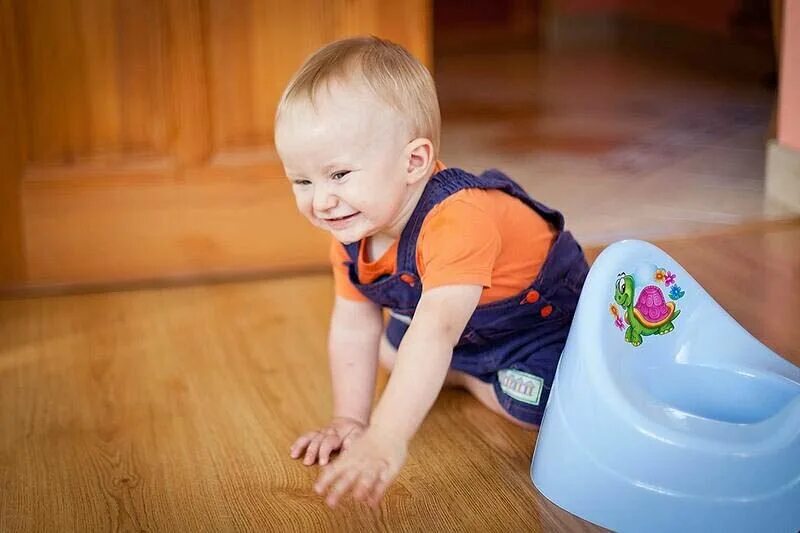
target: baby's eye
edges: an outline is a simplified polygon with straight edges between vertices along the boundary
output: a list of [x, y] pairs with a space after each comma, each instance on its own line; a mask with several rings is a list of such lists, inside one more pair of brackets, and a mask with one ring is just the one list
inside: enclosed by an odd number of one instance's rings
[[344, 177], [350, 173], [349, 169], [348, 171], [340, 171], [336, 172], [331, 175], [331, 179], [335, 181], [339, 181], [343, 179]]
[[293, 184], [299, 186], [305, 186], [310, 184], [310, 180], [302, 179], [295, 179], [294, 181], [293, 179]]

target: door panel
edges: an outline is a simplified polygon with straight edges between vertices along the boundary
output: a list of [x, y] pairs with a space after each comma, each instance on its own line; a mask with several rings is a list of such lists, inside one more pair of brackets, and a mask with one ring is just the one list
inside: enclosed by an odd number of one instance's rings
[[234, 0], [70, 0], [0, 0], [0, 58], [8, 74], [0, 83], [0, 110], [18, 118], [2, 125], [0, 156], [2, 214], [0, 287], [113, 283], [180, 277], [198, 277], [324, 267], [328, 236], [313, 229], [295, 211], [293, 199], [272, 146], [274, 110], [285, 83], [306, 57], [324, 43], [348, 35], [374, 33], [399, 42], [430, 63], [430, 1], [382, 2], [375, 0]]
[[0, 0], [0, 118], [0, 198], [0, 286], [17, 286], [24, 282], [26, 275], [21, 218], [20, 191], [20, 179], [25, 155], [23, 149], [24, 144], [19, 136], [22, 112], [21, 78], [18, 57], [16, 29], [11, 6], [7, 1]]

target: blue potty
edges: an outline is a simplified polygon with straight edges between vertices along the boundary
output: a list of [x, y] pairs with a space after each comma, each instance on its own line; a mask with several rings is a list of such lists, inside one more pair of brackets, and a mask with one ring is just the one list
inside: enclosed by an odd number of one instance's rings
[[537, 441], [531, 471], [533, 483], [542, 494], [557, 505], [586, 520], [616, 531], [712, 531], [795, 532], [800, 530], [800, 369], [764, 346], [743, 329], [674, 260], [657, 247], [642, 241], [622, 241], [607, 248], [595, 261], [586, 281], [569, 336], [556, 374]]

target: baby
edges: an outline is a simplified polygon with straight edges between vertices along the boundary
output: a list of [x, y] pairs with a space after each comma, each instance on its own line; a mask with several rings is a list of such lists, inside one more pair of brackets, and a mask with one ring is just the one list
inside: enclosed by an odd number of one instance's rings
[[[580, 246], [564, 227], [564, 216], [529, 197], [514, 181], [495, 169], [476, 176], [439, 162], [440, 112], [434, 83], [428, 70], [402, 47], [376, 37], [345, 39], [324, 47], [307, 60], [287, 86], [276, 112], [275, 143], [301, 212], [313, 224], [333, 234], [330, 252], [336, 291], [328, 343], [333, 395], [333, 418], [326, 427], [302, 435], [291, 447], [291, 457], [325, 466], [314, 487], [332, 507], [346, 494], [375, 506], [406, 460], [407, 446], [444, 385], [462, 387], [491, 410], [525, 428], [538, 427], [588, 267]], [[392, 374], [375, 410], [371, 410], [378, 361]], [[383, 309], [390, 313], [385, 326]], [[335, 451], [339, 458], [328, 464]]]

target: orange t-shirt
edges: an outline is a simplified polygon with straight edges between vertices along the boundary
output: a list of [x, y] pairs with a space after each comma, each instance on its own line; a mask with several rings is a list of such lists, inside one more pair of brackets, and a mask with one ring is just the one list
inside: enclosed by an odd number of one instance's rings
[[[521, 292], [535, 279], [544, 262], [557, 233], [549, 223], [520, 200], [499, 190], [465, 189], [453, 194], [434, 207], [424, 219], [417, 242], [416, 263], [424, 291], [439, 286], [457, 284], [474, 284], [484, 286], [479, 303], [483, 304], [497, 301]], [[330, 258], [333, 268], [336, 295], [350, 300], [369, 301], [350, 281], [346, 264], [350, 259], [343, 245], [334, 239], [330, 249]], [[397, 240], [376, 261], [367, 261], [365, 254], [365, 241], [361, 240], [358, 263], [359, 281], [364, 284], [371, 283], [383, 275], [396, 273]]]

